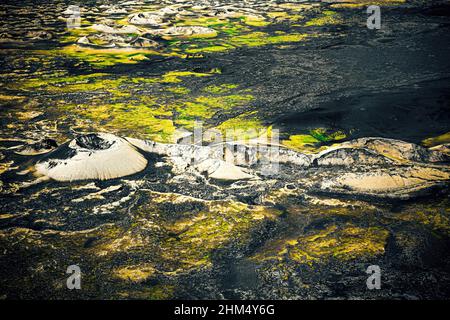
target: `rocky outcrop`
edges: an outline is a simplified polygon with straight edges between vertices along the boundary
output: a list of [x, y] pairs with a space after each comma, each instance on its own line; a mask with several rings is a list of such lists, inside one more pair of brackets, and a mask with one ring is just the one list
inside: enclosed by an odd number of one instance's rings
[[69, 181], [93, 179], [104, 180], [127, 176], [143, 170], [147, 164], [147, 159], [125, 140], [111, 134], [101, 133], [83, 135], [73, 140], [47, 155], [36, 164], [36, 173], [58, 181]]
[[378, 168], [372, 168], [368, 171], [350, 172], [346, 172], [335, 177], [331, 177], [320, 182], [317, 186], [319, 190], [327, 192], [351, 195], [367, 196], [400, 199], [408, 199], [412, 197], [425, 194], [434, 187], [445, 186], [450, 178], [450, 171], [446, 168], [435, 168], [423, 166], [402, 166], [400, 167]]
[[210, 159], [202, 161], [194, 167], [201, 173], [206, 173], [209, 178], [220, 180], [226, 180], [231, 181], [249, 179], [256, 177], [245, 172], [244, 169], [230, 163], [220, 160]]
[[205, 146], [189, 144], [165, 144], [152, 141], [129, 138], [124, 139], [108, 134], [91, 134], [81, 136], [62, 146], [39, 161], [36, 166], [37, 172], [48, 177], [62, 181], [84, 179], [110, 179], [132, 174], [143, 170], [147, 163], [142, 154], [147, 153], [162, 156], [174, 175], [180, 177], [202, 177], [206, 179], [234, 182], [250, 180], [267, 186], [275, 181], [283, 181], [311, 193], [319, 192], [344, 196], [407, 199], [427, 193], [436, 188], [446, 188], [450, 177], [450, 169], [447, 164], [433, 162], [445, 159], [445, 155], [437, 151], [432, 151], [417, 145], [396, 140], [369, 138], [345, 142], [320, 153], [308, 155], [274, 145], [247, 145], [243, 143], [229, 142]]
[[340, 147], [348, 147], [363, 148], [371, 150], [377, 153], [401, 162], [407, 161], [424, 162], [440, 162], [449, 160], [448, 156], [442, 153], [427, 149], [421, 146], [411, 143], [393, 139], [377, 138], [370, 137], [368, 138], [362, 138], [346, 142], [340, 145]]
[[29, 156], [30, 155], [37, 155], [47, 153], [53, 150], [58, 147], [58, 145], [56, 141], [52, 139], [43, 139], [43, 140], [33, 143], [21, 146], [18, 150], [15, 151], [16, 154]]
[[198, 26], [175, 26], [162, 30], [161, 34], [165, 36], [176, 37], [216, 37], [217, 33], [214, 29], [206, 27]]
[[156, 26], [160, 26], [164, 23], [164, 19], [163, 17], [152, 12], [138, 12], [140, 13], [131, 14], [128, 18], [128, 22], [132, 24], [139, 25]]
[[90, 27], [90, 28], [96, 31], [113, 34], [140, 34], [144, 32], [143, 30], [135, 26], [130, 25], [126, 25], [118, 27], [111, 26], [104, 24], [95, 24]]
[[125, 34], [115, 34], [104, 33], [100, 34], [96, 34], [89, 36], [83, 36], [76, 42], [81, 45], [88, 46], [103, 48], [156, 48], [161, 45], [157, 42], [143, 37]]

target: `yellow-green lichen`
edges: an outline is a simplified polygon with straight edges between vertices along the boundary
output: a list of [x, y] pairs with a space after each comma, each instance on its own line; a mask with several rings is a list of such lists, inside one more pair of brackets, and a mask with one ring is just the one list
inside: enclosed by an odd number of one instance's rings
[[120, 84], [121, 79], [118, 80], [104, 79], [109, 74], [103, 73], [92, 73], [90, 74], [73, 76], [59, 77], [43, 77], [30, 79], [18, 84], [17, 87], [21, 89], [43, 89], [48, 91], [57, 92], [88, 91], [89, 91], [107, 88], [112, 85], [116, 86]]
[[177, 94], [181, 94], [183, 95], [188, 94], [190, 93], [190, 89], [183, 87], [169, 87], [164, 90], [166, 90], [173, 93]]
[[305, 26], [315, 26], [334, 25], [339, 24], [343, 22], [342, 17], [341, 19], [340, 15], [333, 11], [326, 10], [322, 12], [322, 16], [314, 18], [310, 20], [305, 23]]
[[203, 210], [194, 216], [187, 219], [180, 219], [166, 227], [177, 236], [168, 238], [162, 245], [162, 250], [166, 259], [174, 262], [173, 264], [184, 270], [194, 268], [211, 265], [211, 254], [216, 250], [223, 248], [232, 242], [234, 245], [243, 244], [249, 240], [250, 232], [253, 227], [255, 227], [265, 220], [275, 218], [280, 212], [260, 206], [249, 206], [241, 203], [230, 201], [214, 201], [207, 204], [207, 210]]
[[203, 119], [207, 119], [213, 116], [217, 109], [212, 108], [207, 105], [203, 103], [193, 102], [186, 102], [186, 103], [178, 108], [179, 116], [178, 115], [178, 120], [190, 120]]
[[57, 56], [64, 56], [86, 62], [93, 66], [102, 68], [116, 65], [117, 64], [135, 64], [145, 60], [149, 60], [153, 56], [181, 56], [175, 52], [167, 53], [146, 49], [104, 49], [98, 48], [98, 49], [76, 46], [78, 45], [70, 45], [60, 49], [50, 50], [41, 50], [36, 52], [56, 57]]
[[446, 144], [450, 143], [450, 132], [448, 132], [436, 137], [428, 138], [422, 141], [422, 144], [427, 147], [431, 147], [442, 144]]
[[159, 141], [168, 142], [175, 130], [172, 120], [167, 118], [171, 116], [172, 112], [165, 107], [156, 104], [150, 105], [136, 105], [121, 103], [113, 103], [115, 104], [83, 105], [67, 105], [63, 108], [70, 112], [90, 119], [98, 124], [101, 128], [113, 130], [113, 131], [134, 136], [141, 134]]
[[428, 227], [437, 232], [443, 233], [443, 235], [448, 236], [450, 235], [450, 208], [448, 200], [444, 199], [444, 200], [437, 202], [409, 205], [404, 207], [399, 213], [395, 215], [395, 219], [406, 221], [419, 223], [424, 225]]
[[298, 14], [292, 14], [286, 11], [275, 11], [273, 12], [268, 12], [267, 15], [270, 18], [276, 21], [288, 21], [292, 22], [297, 21], [303, 19], [303, 16]]
[[205, 77], [210, 76], [214, 73], [213, 72], [209, 73], [203, 73], [188, 71], [169, 71], [159, 77], [137, 77], [132, 79], [133, 82], [138, 83], [142, 82], [147, 83], [178, 83], [182, 82], [184, 77]]
[[346, 134], [345, 133], [341, 131], [337, 131], [331, 132], [328, 130], [324, 128], [315, 128], [317, 129], [310, 130], [310, 135], [319, 141], [322, 142], [338, 141], [346, 138]]
[[233, 48], [232, 46], [224, 44], [220, 44], [222, 45], [215, 45], [202, 47], [198, 48], [194, 47], [189, 47], [191, 48], [184, 50], [188, 53], [196, 54], [197, 53], [212, 53], [228, 51], [229, 49]]
[[15, 103], [19, 102], [23, 102], [25, 99], [25, 97], [12, 95], [8, 95], [0, 94], [0, 103], [2, 104], [11, 102], [15, 102]]
[[241, 17], [241, 20], [247, 25], [255, 27], [264, 27], [270, 24], [270, 22], [266, 21], [264, 17], [260, 16], [250, 15], [245, 16]]
[[229, 43], [237, 47], [242, 46], [255, 47], [262, 46], [270, 44], [277, 44], [291, 42], [297, 42], [305, 40], [309, 35], [305, 34], [294, 34], [296, 33], [291, 34], [279, 35], [272, 36], [264, 32], [254, 32], [234, 37], [228, 41]]
[[241, 141], [253, 139], [263, 136], [270, 138], [270, 133], [271, 127], [266, 127], [261, 120], [256, 117], [254, 112], [246, 113], [230, 119], [223, 122], [215, 128], [221, 131], [223, 136], [225, 140]]
[[118, 293], [120, 298], [128, 299], [151, 300], [165, 300], [173, 298], [175, 291], [175, 286], [169, 285], [158, 284], [150, 287], [145, 287], [139, 290], [130, 290]]
[[155, 269], [153, 266], [147, 265], [137, 265], [135, 266], [127, 266], [119, 268], [113, 271], [114, 276], [118, 278], [126, 281], [137, 282], [141, 282], [146, 280], [150, 277], [155, 273]]
[[187, 53], [202, 53], [225, 52], [240, 47], [258, 47], [272, 44], [272, 45], [295, 42], [299, 42], [305, 40], [306, 38], [314, 36], [310, 34], [288, 33], [279, 31], [274, 36], [264, 32], [253, 32], [234, 35], [220, 39], [213, 43], [210, 42], [193, 44], [189, 46], [186, 50]]
[[303, 236], [279, 240], [277, 245], [273, 247], [275, 251], [267, 251], [257, 254], [253, 259], [262, 260], [272, 259], [283, 260], [288, 259], [303, 264], [311, 265], [315, 263], [324, 263], [329, 259], [333, 258], [341, 260], [351, 260], [372, 257], [384, 254], [386, 242], [389, 232], [383, 228], [377, 227], [360, 227], [350, 224], [340, 227], [332, 225], [318, 231], [313, 231]]
[[220, 85], [211, 85], [204, 88], [203, 87], [203, 91], [214, 94], [220, 94], [227, 93], [238, 87], [238, 85], [236, 84], [222, 84]]
[[253, 100], [253, 95], [242, 95], [234, 94], [236, 95], [216, 96], [199, 96], [193, 101], [189, 101], [176, 107], [178, 115], [175, 122], [188, 128], [192, 128], [195, 120], [205, 120], [209, 119], [217, 112], [221, 112], [229, 110], [233, 110], [236, 108], [245, 106]]
[[387, 6], [398, 5], [403, 4], [407, 1], [405, 0], [346, 0], [345, 3], [337, 3], [331, 4], [330, 8], [361, 8], [366, 7], [370, 5]]
[[313, 152], [318, 152], [324, 148], [323, 143], [342, 140], [346, 138], [346, 134], [341, 131], [331, 131], [324, 128], [318, 128], [309, 131], [309, 134], [302, 134], [292, 135], [286, 140], [282, 140], [282, 144], [289, 148], [300, 151]]

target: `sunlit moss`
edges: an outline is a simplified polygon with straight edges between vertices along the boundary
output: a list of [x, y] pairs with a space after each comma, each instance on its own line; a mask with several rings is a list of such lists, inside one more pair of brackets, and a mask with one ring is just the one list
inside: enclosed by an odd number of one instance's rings
[[[0, 162], [0, 175], [9, 170], [13, 164], [13, 162], [11, 161], [7, 162]], [[0, 183], [0, 187], [1, 189], [1, 185]]]
[[[92, 73], [92, 74], [64, 77], [44, 77], [31, 79], [18, 84], [17, 87], [23, 89], [44, 89], [49, 91], [60, 92], [83, 91], [103, 89], [111, 85], [120, 85], [121, 79], [114, 80], [108, 79], [103, 79], [109, 74], [101, 73]], [[112, 81], [116, 81], [113, 84]]]
[[288, 140], [283, 140], [282, 144], [289, 148], [300, 151], [317, 152], [323, 149], [322, 143], [325, 143], [333, 141], [338, 141], [346, 138], [346, 134], [341, 131], [331, 131], [324, 128], [318, 128], [309, 131], [309, 134], [305, 134], [291, 135]]
[[175, 291], [175, 287], [172, 285], [167, 285], [159, 284], [149, 287], [145, 287], [138, 290], [130, 290], [122, 292], [119, 292], [119, 297], [128, 299], [151, 300], [165, 300], [173, 298]]
[[187, 40], [193, 40], [206, 39], [218, 37], [216, 36], [218, 35], [217, 31], [213, 30], [208, 33], [201, 34], [183, 35], [163, 35], [162, 38], [166, 40], [172, 40], [176, 39]]
[[422, 144], [427, 147], [431, 147], [442, 144], [446, 144], [450, 143], [450, 132], [448, 132], [436, 137], [428, 138], [422, 141]]
[[115, 89], [107, 89], [106, 91], [112, 94], [113, 96], [113, 100], [115, 101], [122, 100], [125, 98], [129, 98], [133, 97], [133, 94], [131, 92], [127, 92], [123, 90], [118, 90], [114, 88]]
[[337, 141], [347, 138], [345, 133], [341, 131], [329, 132], [330, 131], [324, 128], [318, 128], [310, 131], [310, 135], [322, 142]]
[[23, 111], [15, 112], [17, 119], [24, 121], [28, 121], [37, 117], [43, 114], [43, 112], [30, 110], [31, 111]]
[[72, 44], [77, 42], [79, 38], [90, 35], [91, 31], [86, 28], [71, 28], [73, 29], [68, 29], [67, 33], [61, 37], [60, 42], [66, 44]]
[[211, 265], [211, 255], [213, 251], [224, 247], [231, 243], [234, 245], [243, 244], [249, 240], [250, 230], [258, 225], [267, 219], [274, 219], [280, 212], [259, 206], [250, 207], [241, 203], [230, 201], [216, 201], [208, 203], [208, 209], [200, 212], [193, 217], [188, 219], [181, 219], [168, 226], [169, 230], [178, 236], [169, 238], [161, 245], [166, 259], [173, 260], [183, 269], [197, 268]]
[[82, 47], [75, 45], [70, 45], [59, 49], [35, 51], [38, 53], [54, 56], [64, 56], [86, 62], [96, 67], [107, 67], [119, 64], [134, 64], [146, 60], [153, 56], [181, 56], [174, 52], [166, 53], [148, 49], [132, 49], [128, 48], [114, 49], [107, 49]]
[[215, 17], [197, 17], [199, 18], [194, 18], [176, 21], [175, 25], [180, 26], [198, 26], [209, 27], [211, 28], [223, 26], [228, 24], [229, 20], [225, 18]]
[[113, 92], [115, 87], [119, 86], [123, 79], [104, 79], [102, 80], [94, 81], [82, 83], [56, 84], [49, 84], [42, 82], [43, 85], [46, 85], [45, 90], [52, 92], [73, 92], [78, 93], [80, 92], [99, 91], [99, 90]]
[[66, 105], [64, 109], [71, 112], [90, 119], [98, 124], [102, 128], [107, 128], [116, 132], [122, 132], [133, 136], [141, 134], [150, 138], [160, 141], [167, 142], [175, 131], [174, 125], [171, 119], [164, 118], [172, 116], [172, 112], [165, 107], [155, 104], [152, 105], [148, 104], [136, 105], [121, 103], [113, 104], [85, 105]]
[[305, 23], [305, 26], [316, 26], [333, 25], [342, 23], [342, 18], [336, 12], [327, 10], [322, 12], [322, 16], [314, 18], [310, 20]]
[[234, 23], [230, 23], [220, 27], [220, 29], [222, 33], [227, 35], [228, 36], [235, 36], [241, 34], [250, 30], [249, 28], [240, 24]]
[[272, 12], [268, 12], [267, 15], [268, 17], [273, 18], [278, 18], [282, 17], [283, 18], [287, 18], [289, 15], [289, 13], [285, 11], [276, 11]]
[[173, 93], [178, 94], [188, 94], [190, 93], [190, 89], [183, 87], [169, 87], [164, 89], [166, 90]]
[[254, 99], [254, 97], [248, 94], [246, 95], [233, 94], [233, 95], [218, 96], [213, 97], [209, 96], [201, 96], [196, 99], [197, 102], [204, 104], [212, 108], [220, 108], [226, 110], [239, 106], [245, 105]]
[[[216, 259], [216, 255], [232, 246], [245, 246], [255, 241], [253, 231], [269, 220], [275, 219], [280, 212], [261, 206], [252, 206], [229, 200], [213, 202], [198, 200], [205, 204], [205, 208], [193, 210], [184, 216], [171, 209], [182, 197], [150, 199], [141, 196], [141, 189], [138, 202], [130, 204], [125, 220], [107, 232], [83, 231], [86, 235], [74, 239], [72, 243], [82, 247], [87, 237], [96, 239], [82, 251], [86, 254], [84, 263], [90, 260], [90, 254], [106, 266], [108, 276], [112, 275], [111, 283], [119, 283], [122, 290], [128, 281], [135, 282], [132, 289], [124, 293], [123, 297], [147, 299], [170, 299], [175, 295], [176, 287], [164, 284], [154, 285], [156, 273], [168, 278], [177, 273], [210, 266]], [[81, 121], [85, 119], [108, 131], [124, 133], [166, 142], [177, 124], [190, 126], [195, 118], [209, 119], [215, 116], [213, 125], [220, 130], [236, 129], [235, 139], [252, 138], [258, 136], [249, 135], [247, 129], [270, 131], [254, 112], [241, 114], [254, 99], [238, 90], [235, 84], [212, 85], [196, 91], [204, 82], [219, 83], [213, 79], [193, 79], [221, 73], [218, 69], [208, 73], [177, 71], [153, 76], [117, 77], [113, 74], [97, 73], [86, 75], [65, 76], [63, 70], [58, 77], [57, 71], [49, 78], [34, 74], [38, 78], [26, 82], [23, 88], [54, 93], [78, 93], [95, 92], [95, 101], [84, 100], [86, 95], [77, 95], [84, 104], [58, 104], [63, 113], [58, 119], [65, 126], [65, 116], [69, 115]], [[281, 251], [267, 252], [271, 258], [309, 264], [322, 262], [332, 258], [347, 260], [383, 255], [387, 234], [386, 229], [349, 224], [342, 227], [335, 225], [324, 227], [321, 220], [303, 234], [280, 240]], [[246, 35], [241, 32], [264, 26], [269, 22], [207, 18], [205, 24], [218, 30], [225, 38], [212, 41], [180, 41], [172, 45], [183, 53], [204, 53], [224, 52], [240, 46], [259, 46], [303, 41], [307, 35], [270, 31]], [[89, 63], [95, 67], [106, 67], [124, 63], [137, 63], [151, 59], [153, 54], [186, 57], [180, 54], [141, 50], [118, 50], [79, 48], [79, 51], [49, 50], [57, 58], [72, 57]], [[289, 214], [300, 214], [335, 218], [340, 221], [349, 221], [362, 214], [380, 217], [379, 211], [365, 211], [343, 209], [344, 200], [322, 200], [322, 204], [334, 206], [326, 210], [285, 204], [291, 199], [310, 201], [301, 191], [288, 194], [274, 193], [269, 200]], [[399, 223], [417, 223], [422, 228], [429, 228], [435, 232], [450, 234], [449, 211], [445, 208], [423, 207], [414, 203], [414, 207], [403, 209], [389, 217]], [[59, 249], [50, 255], [59, 260], [61, 250], [69, 246], [67, 242], [57, 241], [54, 231], [38, 232], [30, 229], [14, 240], [13, 251], [23, 245], [38, 253], [41, 245]], [[292, 148], [318, 150], [322, 144], [345, 138], [345, 133], [317, 129], [292, 136], [283, 143]], [[135, 209], [139, 202], [151, 202], [151, 214], [138, 221]], [[424, 140], [423, 145], [430, 146], [449, 142], [448, 134]], [[283, 12], [269, 17], [280, 21], [298, 19], [302, 17]], [[25, 97], [2, 95], [0, 102], [23, 102]], [[146, 232], [151, 222], [164, 231], [154, 237], [155, 232]], [[11, 113], [21, 120], [30, 120], [33, 113]], [[14, 162], [0, 163], [0, 172], [10, 169]], [[132, 259], [148, 253], [142, 265]], [[9, 219], [15, 216], [4, 213], [0, 219]], [[155, 203], [166, 205], [168, 209], [154, 207]], [[53, 240], [44, 243], [49, 232]], [[399, 3], [404, 1], [376, 1], [386, 3]], [[312, 5], [291, 4], [297, 8]], [[58, 94], [58, 99], [64, 99], [68, 95]], [[77, 38], [72, 34], [72, 38], [66, 37], [67, 42]], [[192, 86], [186, 85], [190, 80], [196, 81]], [[185, 201], [196, 201], [191, 197], [185, 197]], [[115, 103], [123, 97], [126, 103]], [[157, 98], [148, 93], [161, 93]], [[185, 85], [193, 89], [193, 94], [186, 97], [191, 91]], [[39, 62], [40, 57], [32, 57], [34, 61]], [[238, 94], [220, 97], [231, 92]], [[169, 216], [174, 220], [161, 221]], [[52, 109], [50, 100], [46, 108]], [[130, 231], [126, 227], [130, 219]], [[158, 263], [158, 271], [153, 265]], [[29, 235], [35, 233], [34, 239]]]
[[73, 45], [60, 50], [60, 54], [65, 54], [70, 57], [85, 61], [89, 63], [94, 66], [100, 67], [104, 67], [111, 66], [118, 64], [134, 64], [144, 60], [148, 59], [146, 55], [157, 54], [159, 55], [159, 53], [146, 51], [144, 56], [143, 50], [129, 49], [99, 49], [83, 48]]
[[223, 122], [215, 128], [219, 129], [227, 140], [238, 140], [236, 141], [252, 139], [259, 137], [263, 135], [268, 135], [269, 127], [264, 126], [263, 122], [254, 115], [254, 113], [245, 113], [241, 115], [230, 119]]
[[290, 22], [297, 21], [303, 19], [303, 16], [298, 14], [290, 14], [289, 12], [283, 11], [277, 11], [273, 12], [269, 12], [267, 13], [268, 17], [277, 21], [292, 21]]
[[284, 140], [283, 139], [282, 144], [289, 148], [296, 150], [302, 151], [306, 149], [314, 149], [316, 144], [320, 141], [318, 140], [312, 136], [310, 135], [302, 134], [300, 135], [291, 135], [288, 140]]
[[175, 107], [177, 111], [178, 115], [175, 121], [178, 125], [181, 125], [189, 129], [193, 127], [195, 120], [205, 120], [209, 119], [217, 112], [221, 112], [234, 109], [235, 108], [245, 106], [254, 99], [252, 95], [242, 95], [234, 94], [236, 95], [214, 96], [199, 96], [194, 101], [190, 101], [180, 104]]
[[309, 4], [301, 3], [294, 3], [289, 2], [285, 3], [281, 3], [277, 6], [284, 9], [289, 9], [297, 12], [300, 11], [308, 10], [319, 6], [319, 4], [313, 3], [307, 3]]
[[148, 294], [148, 299], [151, 300], [157, 300], [170, 299], [173, 295], [175, 291], [175, 287], [174, 286], [166, 285], [156, 285], [152, 287], [145, 293]]
[[185, 77], [205, 77], [210, 76], [215, 73], [214, 72], [208, 73], [203, 73], [188, 71], [169, 71], [159, 77], [137, 77], [132, 79], [131, 81], [135, 83], [141, 83], [139, 82], [150, 83], [179, 83], [183, 81], [182, 78]]
[[246, 46], [253, 47], [262, 46], [270, 44], [276, 44], [290, 42], [298, 42], [306, 39], [309, 36], [306, 34], [291, 34], [271, 36], [269, 34], [262, 32], [253, 32], [248, 34], [237, 36], [233, 38], [228, 41], [232, 44], [236, 46]]
[[[156, 98], [148, 95], [140, 96], [135, 96], [132, 89], [125, 78], [112, 79], [104, 78], [104, 74], [85, 76], [57, 81], [51, 80], [40, 80], [28, 82], [25, 87], [31, 88], [38, 87], [51, 92], [83, 92], [100, 91], [111, 96], [109, 103], [105, 103], [104, 99], [91, 99], [91, 104], [57, 104], [56, 109], [78, 115], [85, 119], [89, 119], [99, 129], [108, 129], [118, 133], [136, 136], [142, 135], [163, 142], [169, 141], [175, 130], [175, 124], [189, 128], [193, 127], [195, 120], [209, 120], [216, 112], [230, 110], [239, 107], [244, 107], [253, 100], [253, 96], [246, 94], [242, 95], [236, 94], [222, 96], [218, 95], [232, 89], [237, 85], [228, 84], [207, 87], [206, 91], [216, 92], [216, 96], [200, 96], [190, 101], [182, 97], [172, 97], [170, 101], [165, 100], [158, 102]], [[200, 73], [185, 71], [174, 71], [168, 72], [158, 77], [151, 77], [147, 78], [139, 77], [131, 78], [131, 83], [169, 84], [182, 82], [184, 77], [206, 77], [220, 71], [212, 69], [211, 73]], [[178, 95], [186, 95], [191, 91], [187, 88], [178, 86], [161, 88]]]
[[244, 22], [246, 24], [250, 26], [257, 27], [263, 27], [269, 25], [270, 23], [263, 18], [265, 17], [253, 16], [245, 16], [241, 18]]
[[184, 50], [188, 53], [193, 53], [191, 54], [200, 53], [209, 53], [222, 52], [230, 50], [230, 49], [234, 47], [224, 44], [220, 44], [222, 45], [217, 45], [201, 47], [197, 48], [191, 48]]
[[190, 76], [199, 77], [203, 77], [210, 76], [210, 74], [205, 73], [201, 73], [186, 71], [172, 71], [174, 72], [169, 72], [163, 75], [161, 82], [164, 83], [176, 83], [181, 82], [183, 81], [179, 78], [182, 77], [186, 77]]
[[141, 282], [147, 279], [152, 276], [155, 272], [155, 268], [149, 265], [136, 265], [134, 266], [127, 266], [119, 268], [113, 271], [114, 276], [115, 276], [120, 279], [127, 281], [137, 282]]
[[103, 239], [101, 242], [97, 243], [93, 247], [89, 249], [90, 253], [96, 256], [108, 256], [115, 253], [141, 247], [145, 245], [145, 241], [141, 238], [136, 237], [132, 234], [123, 230], [119, 227], [110, 225], [98, 231], [97, 235], [101, 235]]
[[374, 256], [383, 254], [388, 235], [388, 231], [377, 227], [362, 228], [350, 225], [348, 225], [343, 228], [339, 228], [332, 226], [320, 232], [307, 236], [298, 238], [296, 241], [288, 244], [294, 246], [288, 249], [288, 253], [289, 257], [296, 261], [303, 263], [320, 262], [323, 258], [334, 257], [343, 260], [351, 260], [363, 256]]
[[248, 30], [248, 28], [240, 23], [242, 21], [235, 19], [232, 20], [227, 18], [213, 17], [201, 17], [197, 18], [189, 19], [178, 21], [174, 25], [185, 26], [202, 26], [212, 28], [220, 33], [227, 35], [236, 35]]
[[238, 85], [236, 84], [222, 84], [220, 85], [211, 85], [204, 88], [203, 87], [203, 91], [214, 94], [219, 94], [226, 93], [238, 87]]
[[219, 68], [214, 68], [212, 69], [211, 69], [209, 73], [214, 74], [222, 74], [222, 70]]
[[415, 222], [422, 224], [428, 227], [437, 232], [441, 232], [445, 235], [450, 236], [450, 207], [448, 202], [449, 201], [445, 199], [439, 202], [428, 203], [408, 205], [403, 208], [399, 213], [395, 215], [395, 219], [399, 219], [404, 221]]
[[0, 103], [13, 102], [21, 102], [25, 100], [25, 97], [21, 96], [9, 95], [0, 94]]
[[385, 6], [396, 5], [404, 4], [407, 0], [348, 0], [344, 2], [346, 3], [337, 3], [331, 4], [330, 8], [362, 8], [371, 5]]
[[199, 53], [204, 53], [225, 52], [240, 47], [255, 47], [273, 44], [279, 44], [295, 42], [300, 42], [313, 35], [294, 33], [290, 34], [282, 32], [278, 32], [278, 34], [273, 35], [263, 32], [250, 32], [250, 33], [234, 35], [217, 41], [213, 43], [199, 43], [189, 46], [185, 51], [192, 54]]
[[370, 227], [366, 228], [360, 227], [351, 224], [347, 224], [341, 228], [335, 225], [329, 226], [319, 231], [315, 231], [299, 237], [294, 237], [277, 241], [278, 243], [273, 246], [274, 252], [269, 250], [256, 255], [253, 259], [262, 260], [272, 259], [283, 260], [288, 259], [299, 263], [311, 265], [315, 263], [323, 263], [332, 258], [343, 260], [352, 260], [362, 258], [368, 258], [384, 254], [387, 238], [390, 232], [380, 227]]
[[178, 110], [179, 114], [179, 118], [186, 120], [206, 119], [212, 117], [217, 110], [217, 109], [211, 107], [203, 103], [193, 102], [187, 102], [182, 106], [180, 106]]

